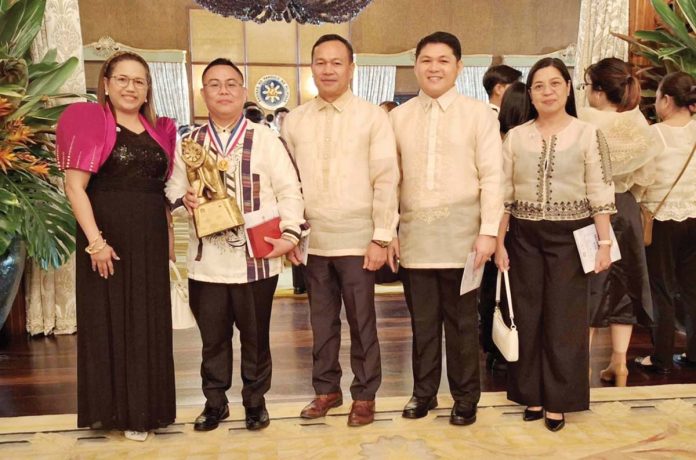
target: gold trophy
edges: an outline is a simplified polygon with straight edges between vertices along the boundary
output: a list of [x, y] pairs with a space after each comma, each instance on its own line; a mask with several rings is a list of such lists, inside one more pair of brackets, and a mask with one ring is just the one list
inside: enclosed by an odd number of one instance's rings
[[238, 227], [245, 222], [234, 197], [228, 196], [226, 187], [221, 177], [221, 168], [227, 164], [227, 160], [221, 159], [219, 168], [215, 160], [202, 146], [191, 139], [184, 139], [182, 143], [182, 157], [187, 166], [187, 177], [197, 196], [199, 205], [194, 210], [194, 222], [198, 238], [200, 238], [232, 228]]

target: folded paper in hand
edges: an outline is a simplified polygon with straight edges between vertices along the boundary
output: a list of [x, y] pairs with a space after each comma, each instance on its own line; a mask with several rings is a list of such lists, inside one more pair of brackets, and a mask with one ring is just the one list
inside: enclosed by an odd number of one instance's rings
[[247, 247], [250, 257], [255, 258], [262, 258], [268, 255], [273, 249], [273, 245], [265, 241], [263, 237], [269, 237], [275, 239], [281, 238], [280, 221], [279, 212], [276, 206], [270, 206], [254, 212], [244, 214], [245, 228], [247, 239]]
[[[594, 271], [596, 255], [599, 247], [599, 240], [594, 223], [587, 226], [574, 231], [573, 233], [578, 249], [584, 273], [588, 273]], [[610, 237], [613, 243], [610, 252], [611, 261], [614, 262], [621, 259], [619, 247], [613, 230], [610, 226]]]
[[472, 290], [477, 289], [480, 285], [483, 277], [484, 265], [483, 265], [476, 270], [475, 267], [476, 252], [475, 251], [468, 254], [464, 270], [460, 287], [460, 296]]

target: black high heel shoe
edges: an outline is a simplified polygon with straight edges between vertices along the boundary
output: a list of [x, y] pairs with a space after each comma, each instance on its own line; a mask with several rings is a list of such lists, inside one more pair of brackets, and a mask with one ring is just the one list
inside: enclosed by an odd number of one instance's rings
[[644, 364], [643, 361], [650, 356], [640, 356], [635, 358], [634, 362], [639, 369], [656, 374], [663, 375], [671, 373], [671, 369], [652, 363], [652, 357], [651, 360], [651, 364]]
[[523, 415], [523, 420], [529, 422], [529, 421], [533, 421], [540, 420], [543, 416], [543, 409], [535, 410], [530, 410], [529, 408], [525, 408]]
[[565, 425], [565, 421], [564, 414], [562, 414], [562, 418], [559, 420], [554, 419], [550, 419], [546, 417], [546, 413], [544, 413], [544, 420], [546, 428], [550, 431], [555, 432], [560, 431]]

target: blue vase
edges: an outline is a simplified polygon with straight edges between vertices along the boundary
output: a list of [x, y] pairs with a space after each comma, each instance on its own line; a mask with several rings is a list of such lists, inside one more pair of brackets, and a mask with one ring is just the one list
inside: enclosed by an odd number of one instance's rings
[[4, 254], [0, 255], [0, 330], [3, 327], [12, 307], [16, 295], [20, 284], [24, 269], [26, 255], [26, 251], [24, 243], [21, 238], [15, 237]]

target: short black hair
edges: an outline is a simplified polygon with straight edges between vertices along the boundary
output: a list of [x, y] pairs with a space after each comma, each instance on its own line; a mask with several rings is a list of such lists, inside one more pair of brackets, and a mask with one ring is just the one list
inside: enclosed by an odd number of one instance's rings
[[244, 81], [244, 76], [239, 67], [230, 60], [226, 58], [216, 58], [207, 65], [202, 73], [201, 80], [204, 81], [205, 76], [209, 69], [215, 66], [220, 66], [220, 65], [232, 67], [240, 76], [242, 79], [242, 84]]
[[317, 46], [330, 41], [338, 41], [342, 43], [347, 49], [349, 53], [349, 62], [352, 63], [353, 59], [354, 50], [351, 44], [348, 40], [341, 36], [336, 34], [325, 34], [320, 37], [314, 44], [311, 51], [311, 59], [313, 60], [314, 53]]
[[522, 74], [519, 70], [506, 65], [496, 65], [488, 68], [483, 77], [483, 85], [488, 96], [491, 96], [494, 88], [498, 84], [508, 85], [518, 81]]
[[247, 109], [249, 107], [258, 107], [258, 105], [256, 102], [252, 101], [246, 101], [243, 106], [243, 109]]
[[244, 116], [249, 120], [255, 123], [261, 123], [264, 118], [263, 112], [259, 108], [255, 106], [251, 106], [245, 111]]
[[291, 111], [286, 107], [280, 107], [276, 109], [275, 108], [274, 115], [276, 116], [281, 113], [288, 113]]
[[424, 47], [429, 44], [441, 43], [450, 47], [457, 61], [461, 60], [461, 56], [462, 54], [460, 41], [456, 36], [450, 33], [441, 31], [437, 31], [421, 39], [417, 44], [415, 57], [417, 59]]

